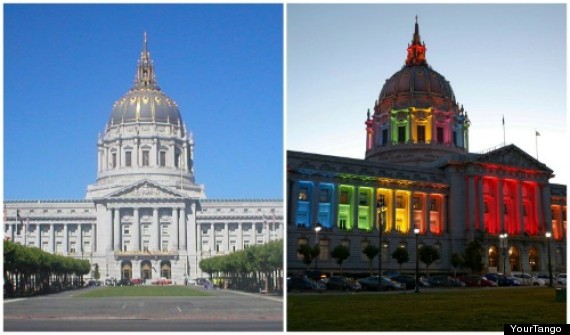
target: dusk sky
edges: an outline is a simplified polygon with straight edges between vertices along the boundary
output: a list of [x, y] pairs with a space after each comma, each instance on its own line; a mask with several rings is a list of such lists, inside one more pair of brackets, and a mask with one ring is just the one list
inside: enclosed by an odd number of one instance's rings
[[188, 131], [194, 133], [196, 182], [205, 185], [207, 198], [240, 199], [262, 198], [283, 199], [283, 11], [281, 5], [4, 5], [4, 200], [83, 199], [88, 185], [96, 182], [97, 173], [97, 135], [103, 133], [114, 103], [132, 87], [138, 59], [142, 48], [144, 31], [148, 33], [148, 47], [154, 63], [157, 81], [163, 92], [177, 102]]
[[383, 4], [349, 5], [288, 5], [286, 149], [363, 159], [365, 151], [365, 122], [367, 109], [372, 109], [385, 81], [404, 66], [407, 45], [412, 39], [416, 14], [418, 18], [421, 37], [427, 48], [427, 63], [450, 82], [458, 102], [464, 105], [471, 121], [469, 151], [477, 153], [503, 145], [502, 119], [504, 115], [506, 144], [512, 143], [536, 158], [535, 130], [539, 132], [538, 143], [538, 159], [553, 170], [556, 176], [550, 182], [568, 184], [570, 174], [567, 167], [567, 98], [566, 5], [523, 5], [519, 4], [497, 5], [484, 4], [404, 5]]

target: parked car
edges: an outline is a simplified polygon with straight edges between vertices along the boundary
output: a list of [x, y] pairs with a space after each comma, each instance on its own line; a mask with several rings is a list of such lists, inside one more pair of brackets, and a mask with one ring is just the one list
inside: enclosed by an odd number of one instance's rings
[[145, 281], [141, 278], [133, 278], [131, 281], [132, 285], [140, 285]]
[[287, 280], [287, 291], [289, 292], [293, 290], [304, 291], [310, 291], [321, 292], [326, 290], [326, 286], [322, 283], [318, 284], [315, 280], [307, 277], [288, 277]]
[[164, 285], [168, 285], [172, 284], [172, 280], [163, 277], [159, 279], [151, 282], [152, 285], [158, 285], [162, 286]]
[[465, 275], [467, 276], [462, 276], [458, 279], [465, 283], [466, 286], [471, 287], [494, 287], [498, 286], [496, 282], [483, 276], [475, 275]]
[[556, 277], [556, 283], [559, 285], [566, 285], [566, 273], [559, 273]]
[[131, 286], [133, 285], [130, 279], [124, 278], [120, 280], [117, 284], [117, 286]]
[[351, 288], [351, 284], [348, 278], [341, 276], [330, 276], [332, 277], [322, 279], [322, 281], [325, 285], [328, 291], [329, 290], [348, 290]]
[[520, 282], [516, 278], [512, 277], [508, 277], [500, 274], [494, 273], [487, 273], [489, 274], [485, 274], [485, 277], [490, 280], [496, 282], [498, 286], [520, 286]]
[[380, 291], [397, 290], [404, 290], [404, 285], [385, 277], [371, 276], [366, 278], [360, 279], [358, 281], [362, 288], [362, 290], [370, 290], [375, 291], [382, 290]]
[[433, 276], [428, 279], [429, 284], [433, 287], [464, 287], [466, 286], [464, 282], [460, 281], [448, 276]]
[[116, 280], [113, 278], [107, 278], [105, 281], [105, 286], [115, 286], [116, 284]]
[[512, 272], [512, 276], [518, 279], [522, 286], [545, 286], [545, 281], [535, 276], [531, 276], [530, 274], [526, 273], [516, 272]]
[[[404, 285], [406, 289], [415, 289], [416, 284], [416, 280], [415, 277], [407, 275], [399, 275], [391, 278], [391, 280], [398, 282], [403, 285]], [[420, 281], [420, 287], [423, 286]]]

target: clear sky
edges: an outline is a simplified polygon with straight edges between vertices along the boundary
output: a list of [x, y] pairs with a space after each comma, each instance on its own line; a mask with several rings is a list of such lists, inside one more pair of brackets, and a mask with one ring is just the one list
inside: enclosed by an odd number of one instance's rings
[[569, 184], [567, 136], [566, 4], [526, 5], [516, 4], [500, 5], [480, 4], [408, 5], [378, 4], [356, 5], [300, 5], [288, 5], [287, 50], [287, 106], [286, 123], [287, 149], [363, 159], [365, 151], [365, 122], [367, 109], [372, 109], [385, 81], [405, 64], [406, 49], [412, 38], [416, 14], [419, 19], [420, 34], [427, 47], [426, 57], [429, 64], [450, 82], [458, 102], [464, 106], [472, 123], [470, 130], [470, 151], [477, 153], [503, 144], [502, 118], [504, 114], [507, 144], [513, 143], [536, 158], [535, 129], [542, 135], [538, 137], [538, 159], [553, 170], [556, 176], [550, 182]]
[[114, 103], [132, 87], [135, 73], [143, 42], [143, 33], [147, 31], [149, 51], [153, 60], [158, 84], [165, 93], [177, 102], [188, 130], [193, 132], [195, 140], [195, 170], [197, 183], [205, 185], [207, 197], [219, 199], [248, 198], [283, 199], [283, 11], [281, 5], [4, 5], [4, 198], [8, 200], [37, 199], [83, 199], [88, 185], [95, 182], [97, 174], [97, 137], [103, 131]]

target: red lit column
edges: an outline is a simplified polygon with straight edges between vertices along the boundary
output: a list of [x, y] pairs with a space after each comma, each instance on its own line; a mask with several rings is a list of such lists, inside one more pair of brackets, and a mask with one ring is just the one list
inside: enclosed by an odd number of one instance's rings
[[478, 217], [478, 221], [479, 227], [485, 227], [484, 216], [484, 208], [483, 185], [483, 179], [484, 178], [480, 177], [477, 180], [477, 189]]
[[504, 212], [504, 202], [503, 179], [498, 179], [498, 193], [497, 197], [498, 207], [498, 212], [497, 210], [498, 216], [499, 222], [498, 222], [500, 230], [498, 231], [502, 232], [506, 232]]
[[522, 183], [520, 180], [516, 182], [516, 198], [517, 204], [518, 220], [519, 228], [517, 233], [521, 235], [524, 231], [524, 208], [522, 200]]

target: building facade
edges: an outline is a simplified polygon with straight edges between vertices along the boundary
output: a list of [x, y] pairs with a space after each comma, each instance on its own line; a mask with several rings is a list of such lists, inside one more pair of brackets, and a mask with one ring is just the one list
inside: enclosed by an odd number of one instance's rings
[[[309, 267], [328, 272], [338, 272], [340, 268], [330, 253], [337, 245], [346, 245], [352, 254], [343, 264], [343, 271], [369, 273], [369, 259], [361, 251], [368, 245], [381, 246], [380, 267], [385, 270], [399, 270], [399, 265], [390, 255], [398, 248], [407, 248], [411, 261], [416, 259], [416, 228], [420, 247], [430, 245], [438, 249], [442, 257], [429, 268], [441, 272], [452, 272], [451, 258], [454, 253], [462, 254], [468, 242], [483, 235], [484, 265], [486, 271], [548, 272], [549, 245], [552, 268], [556, 273], [566, 271], [566, 186], [548, 183], [553, 176], [552, 170], [513, 144], [502, 146], [484, 153], [469, 153], [469, 130], [471, 123], [465, 109], [457, 103], [449, 81], [427, 64], [425, 44], [421, 40], [417, 20], [413, 37], [408, 47], [405, 65], [386, 81], [374, 106], [372, 114], [368, 112], [365, 122], [366, 146], [364, 160], [291, 151], [287, 152], [287, 247], [288, 272], [300, 272], [307, 268], [297, 250], [301, 244], [319, 244], [320, 253], [316, 262]], [[415, 261], [402, 264], [402, 271], [415, 269]]]
[[176, 103], [161, 90], [157, 83], [153, 65], [147, 46], [147, 38], [145, 33], [143, 48], [138, 63], [133, 87], [114, 104], [103, 134], [99, 136], [97, 144], [98, 165], [96, 183], [87, 186], [86, 199], [66, 201], [5, 201], [4, 212], [6, 237], [23, 244], [40, 248], [45, 251], [90, 260], [92, 265], [97, 264], [101, 278], [139, 278], [150, 280], [165, 277], [179, 284], [204, 276], [199, 267], [201, 259], [245, 249], [250, 246], [283, 238], [283, 206], [281, 200], [261, 199], [206, 199], [203, 185], [196, 183], [194, 173], [194, 142], [192, 133], [188, 132]]

